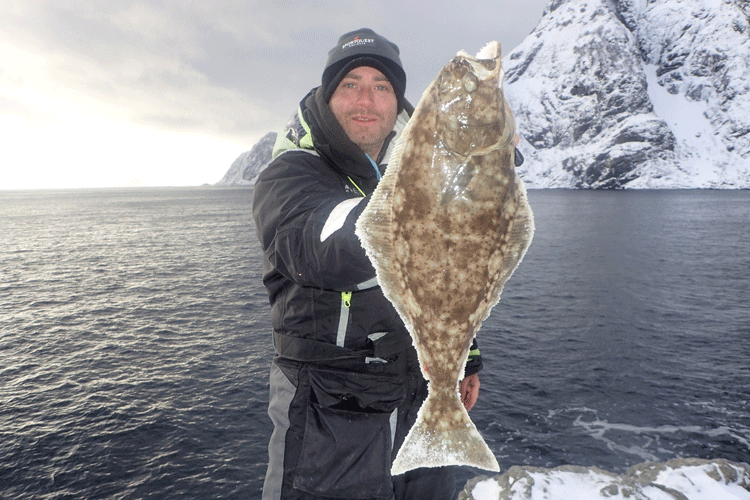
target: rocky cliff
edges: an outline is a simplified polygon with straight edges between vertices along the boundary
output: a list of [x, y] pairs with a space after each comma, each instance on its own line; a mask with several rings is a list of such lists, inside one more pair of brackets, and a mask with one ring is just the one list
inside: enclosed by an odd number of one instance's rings
[[277, 134], [276, 132], [267, 132], [250, 150], [243, 153], [234, 161], [225, 175], [216, 185], [219, 186], [250, 186], [254, 185], [258, 174], [268, 165], [271, 160], [273, 147]]
[[552, 0], [535, 30], [503, 60], [506, 71], [506, 94], [515, 113], [527, 161], [520, 173], [531, 187], [628, 188], [750, 188], [750, 29], [747, 2], [740, 0]]

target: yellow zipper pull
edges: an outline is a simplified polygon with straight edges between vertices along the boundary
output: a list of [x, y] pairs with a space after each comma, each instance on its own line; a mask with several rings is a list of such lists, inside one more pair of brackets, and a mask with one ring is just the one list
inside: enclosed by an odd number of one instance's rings
[[351, 306], [351, 302], [352, 292], [350, 291], [348, 292], [341, 292], [342, 300], [343, 304], [348, 308], [352, 307]]

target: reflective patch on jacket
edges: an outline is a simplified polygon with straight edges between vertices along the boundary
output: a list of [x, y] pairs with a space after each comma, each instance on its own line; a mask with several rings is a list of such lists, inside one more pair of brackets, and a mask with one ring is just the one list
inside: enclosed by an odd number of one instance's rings
[[325, 223], [320, 235], [320, 241], [323, 242], [334, 233], [343, 227], [346, 220], [349, 214], [364, 198], [351, 198], [340, 203], [333, 209]]

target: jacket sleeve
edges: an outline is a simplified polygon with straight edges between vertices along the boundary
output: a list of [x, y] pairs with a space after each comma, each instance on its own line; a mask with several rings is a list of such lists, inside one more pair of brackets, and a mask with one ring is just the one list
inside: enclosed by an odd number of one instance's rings
[[253, 215], [260, 240], [269, 263], [281, 274], [300, 285], [333, 290], [351, 290], [375, 277], [375, 271], [354, 231], [356, 221], [369, 200], [345, 190], [339, 177], [316, 167], [323, 162], [318, 156], [300, 151], [292, 151], [279, 156], [260, 175], [253, 192]]
[[475, 374], [482, 370], [483, 366], [482, 358], [479, 350], [477, 342], [475, 337], [470, 348], [468, 359], [466, 363], [464, 376], [467, 377], [471, 375]]

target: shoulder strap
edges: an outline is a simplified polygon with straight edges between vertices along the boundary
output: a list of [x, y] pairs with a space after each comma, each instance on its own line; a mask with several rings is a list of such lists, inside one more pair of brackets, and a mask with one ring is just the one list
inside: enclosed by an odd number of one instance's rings
[[280, 154], [286, 151], [302, 149], [314, 151], [314, 147], [309, 125], [305, 121], [302, 115], [301, 106], [297, 111], [290, 119], [284, 128], [277, 136], [273, 149], [272, 158], [276, 158]]

